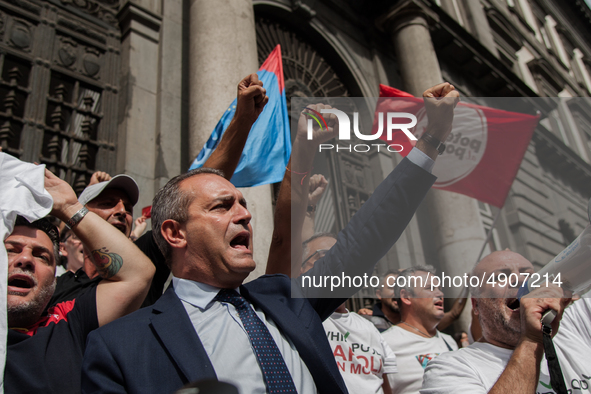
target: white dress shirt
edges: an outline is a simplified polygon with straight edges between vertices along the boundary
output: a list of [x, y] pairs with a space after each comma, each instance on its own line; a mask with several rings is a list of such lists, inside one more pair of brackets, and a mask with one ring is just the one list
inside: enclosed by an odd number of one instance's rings
[[[233, 384], [239, 388], [240, 394], [267, 393], [262, 373], [247, 333], [243, 326], [236, 309], [232, 304], [213, 301], [220, 289], [201, 283], [185, 279], [173, 277], [172, 281], [175, 292], [180, 299], [210, 359], [219, 380]], [[279, 349], [299, 393], [318, 393], [313, 378], [292, 342], [284, 336], [276, 324], [259, 309], [252, 307], [257, 315], [269, 330]]]
[[[241, 394], [267, 393], [262, 373], [247, 333], [243, 326], [235, 307], [231, 304], [212, 301], [220, 289], [201, 283], [185, 279], [177, 278], [173, 276], [172, 281], [175, 292], [181, 301], [210, 359], [219, 380], [231, 383], [238, 387]], [[306, 365], [301, 359], [297, 350], [291, 341], [283, 335], [272, 319], [266, 317], [262, 310], [251, 306], [262, 322], [267, 326], [281, 353], [290, 372], [298, 393], [318, 393], [314, 381]], [[413, 148], [407, 157], [411, 162], [429, 172], [433, 169], [434, 161], [420, 150]]]

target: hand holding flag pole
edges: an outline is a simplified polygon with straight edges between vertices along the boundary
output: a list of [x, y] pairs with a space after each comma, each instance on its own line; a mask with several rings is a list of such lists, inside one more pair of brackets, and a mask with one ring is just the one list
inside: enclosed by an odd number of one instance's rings
[[237, 97], [225, 111], [205, 145], [191, 166], [190, 170], [204, 166], [221, 169], [226, 173], [226, 177], [237, 187], [252, 187], [281, 181], [291, 152], [291, 140], [283, 74], [280, 45], [277, 45], [262, 65], [257, 73], [249, 75], [239, 83]]
[[[499, 208], [503, 206], [540, 116], [507, 111], [474, 104], [458, 103], [455, 113], [451, 134], [445, 139], [438, 139], [446, 144], [446, 149], [433, 171], [438, 179], [433, 187], [466, 195]], [[430, 108], [426, 105], [433, 103], [437, 104], [437, 100], [420, 99], [400, 90], [380, 84], [380, 98], [377, 103], [373, 129], [377, 131], [379, 115], [388, 112], [408, 112], [419, 115]], [[413, 146], [403, 132], [394, 132], [390, 141], [385, 136], [385, 132], [381, 138], [391, 144], [396, 143], [405, 148], [400, 152], [405, 157]], [[473, 158], [469, 160], [462, 160], [462, 153], [456, 148], [461, 147], [461, 137], [470, 144], [464, 151], [471, 150]], [[420, 133], [423, 129], [419, 123], [413, 132]], [[427, 114], [429, 119], [433, 119], [433, 115]], [[435, 155], [435, 148], [430, 152]]]

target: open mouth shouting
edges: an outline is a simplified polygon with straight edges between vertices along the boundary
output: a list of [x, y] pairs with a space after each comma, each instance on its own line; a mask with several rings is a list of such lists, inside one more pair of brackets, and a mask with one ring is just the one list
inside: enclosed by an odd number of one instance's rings
[[111, 224], [120, 231], [125, 234], [126, 234], [127, 230], [127, 225], [124, 223], [118, 221], [115, 221], [111, 222]]
[[15, 295], [20, 295], [24, 296], [28, 294], [36, 285], [36, 280], [32, 277], [25, 274], [20, 273], [16, 274], [13, 274], [9, 276], [7, 284], [8, 284], [7, 291], [8, 289], [8, 294]]
[[250, 247], [250, 232], [245, 230], [237, 234], [230, 242], [230, 246], [234, 249], [242, 251], [246, 251], [250, 252], [249, 245]]
[[505, 300], [506, 305], [510, 310], [515, 311], [519, 311], [520, 306], [520, 302], [519, 299], [515, 298], [509, 298]]
[[443, 299], [439, 298], [435, 300], [434, 304], [436, 308], [436, 309], [444, 311], [444, 303]]

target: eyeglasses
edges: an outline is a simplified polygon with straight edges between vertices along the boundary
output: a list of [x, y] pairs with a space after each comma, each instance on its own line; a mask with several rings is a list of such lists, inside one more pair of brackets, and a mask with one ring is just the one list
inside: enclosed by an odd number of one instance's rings
[[317, 250], [312, 254], [305, 259], [302, 264], [302, 267], [311, 259], [315, 256], [318, 255], [318, 259], [323, 258], [325, 255], [329, 250], [330, 249], [321, 249]]

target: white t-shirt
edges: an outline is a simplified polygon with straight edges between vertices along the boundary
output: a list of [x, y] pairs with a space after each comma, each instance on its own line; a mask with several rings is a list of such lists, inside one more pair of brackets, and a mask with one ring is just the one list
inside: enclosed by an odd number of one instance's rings
[[[7, 317], [6, 305], [7, 287], [7, 273], [8, 261], [4, 241], [12, 232], [17, 215], [21, 215], [31, 222], [47, 215], [51, 210], [53, 203], [52, 198], [44, 188], [44, 172], [45, 166], [39, 166], [23, 162], [8, 154], [0, 152], [0, 237], [1, 241], [0, 250], [0, 377], [4, 377], [4, 370], [6, 351]], [[3, 390], [3, 379], [0, 379], [0, 394]]]
[[398, 326], [394, 326], [382, 333], [387, 343], [392, 349], [396, 355], [398, 367], [398, 374], [388, 376], [392, 389], [392, 393], [396, 394], [419, 393], [422, 383], [424, 370], [428, 362], [443, 353], [458, 349], [456, 342], [451, 336], [442, 333], [438, 331], [434, 337], [430, 338], [426, 338], [408, 331]]
[[385, 342], [382, 336], [372, 323], [355, 313], [351, 312], [341, 314], [334, 312], [323, 324], [339, 370], [350, 393], [382, 393], [383, 374], [392, 374], [397, 372], [397, 364], [395, 354]]
[[[488, 393], [503, 372], [514, 350], [501, 348], [491, 344], [478, 342], [456, 352], [441, 356], [429, 364], [426, 370], [421, 394], [468, 393]], [[567, 389], [573, 393], [591, 393], [591, 299], [583, 298], [566, 309], [559, 330], [553, 340], [560, 363]], [[547, 363], [545, 356], [541, 363], [541, 370], [538, 385], [536, 392], [540, 394], [554, 393], [551, 387]]]

